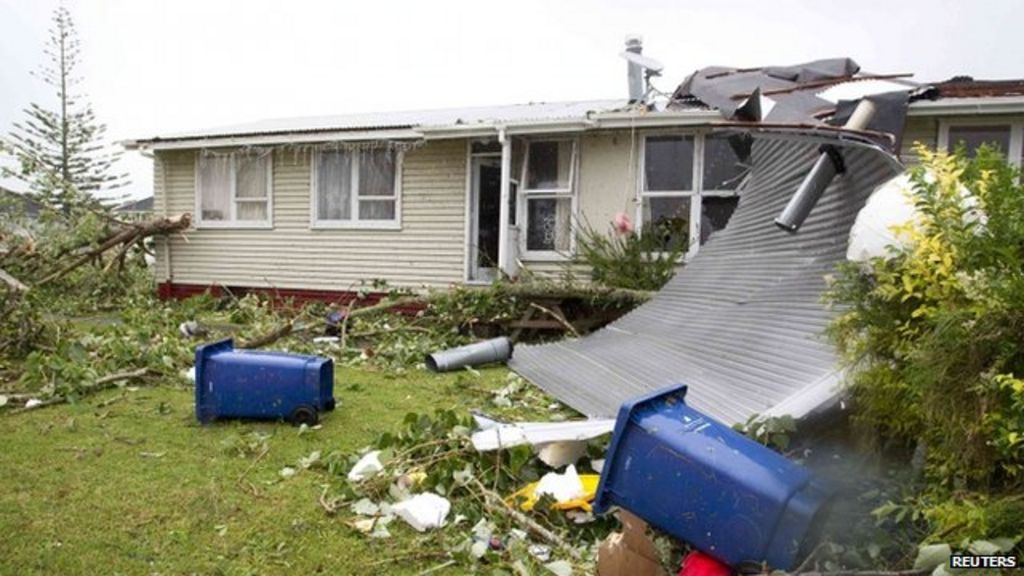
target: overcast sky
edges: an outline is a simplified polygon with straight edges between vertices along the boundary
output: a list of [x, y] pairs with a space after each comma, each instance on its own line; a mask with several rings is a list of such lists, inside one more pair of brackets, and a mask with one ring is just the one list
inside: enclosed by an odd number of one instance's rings
[[[278, 117], [626, 96], [625, 62], [617, 56], [627, 32], [644, 36], [645, 54], [664, 62], [665, 72], [656, 85], [668, 92], [694, 69], [713, 64], [744, 66], [791, 63], [832, 56], [852, 56], [866, 70], [876, 72], [914, 72], [919, 81], [941, 80], [961, 73], [980, 78], [1024, 77], [1020, 28], [1024, 18], [1024, 1], [1010, 0], [964, 2], [951, 0], [899, 1], [858, 0], [853, 2], [732, 0], [728, 2], [668, 0], [591, 1], [519, 0], [504, 2], [254, 0], [65, 0], [76, 22], [83, 47], [83, 87], [112, 140]], [[30, 101], [51, 104], [52, 95], [29, 73], [39, 65], [55, 0], [0, 0], [0, 133], [6, 134]], [[137, 197], [151, 193], [151, 163], [134, 152], [124, 161], [134, 180], [128, 192]]]

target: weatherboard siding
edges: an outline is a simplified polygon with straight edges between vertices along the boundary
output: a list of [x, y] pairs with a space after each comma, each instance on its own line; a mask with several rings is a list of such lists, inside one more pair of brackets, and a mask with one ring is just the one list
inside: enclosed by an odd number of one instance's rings
[[[310, 229], [310, 153], [281, 149], [273, 154], [273, 229], [194, 229], [170, 239], [170, 272], [166, 247], [158, 246], [158, 278], [181, 284], [217, 284], [232, 286], [334, 290], [357, 289], [361, 280], [385, 279], [390, 285], [413, 288], [445, 286], [463, 280], [466, 164], [464, 141], [431, 143], [406, 152], [402, 170], [402, 230], [337, 229], [319, 230]], [[157, 211], [163, 212], [166, 193], [166, 211], [171, 214], [195, 211], [195, 151], [159, 152], [155, 177]]]
[[912, 116], [907, 118], [901, 145], [900, 158], [905, 164], [915, 164], [919, 162], [919, 158], [915, 151], [915, 146], [919, 143], [931, 149], [936, 149], [938, 140], [938, 120], [932, 116]]

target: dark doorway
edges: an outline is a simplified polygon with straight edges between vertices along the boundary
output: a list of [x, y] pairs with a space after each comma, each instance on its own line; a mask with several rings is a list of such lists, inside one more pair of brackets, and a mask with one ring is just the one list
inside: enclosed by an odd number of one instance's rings
[[501, 175], [500, 159], [491, 157], [475, 157], [473, 169], [473, 221], [472, 248], [473, 260], [471, 268], [471, 280], [489, 281], [495, 278], [498, 261]]

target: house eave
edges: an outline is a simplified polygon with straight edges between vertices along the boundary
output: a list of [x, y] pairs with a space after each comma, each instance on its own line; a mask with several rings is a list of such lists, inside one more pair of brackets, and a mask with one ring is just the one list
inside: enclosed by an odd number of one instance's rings
[[168, 139], [134, 140], [122, 141], [121, 145], [128, 150], [150, 150], [159, 151], [204, 148], [212, 148], [291, 144], [311, 144], [323, 142], [338, 142], [384, 140], [417, 140], [424, 137], [419, 131], [408, 129], [382, 130], [290, 133], [250, 135], [228, 135], [213, 137]]
[[935, 100], [921, 100], [911, 103], [906, 114], [913, 117], [930, 116], [988, 115], [999, 114], [1019, 114], [1024, 113], [1024, 96], [1008, 96], [1006, 97], [988, 97], [946, 98]]
[[575, 133], [593, 130], [697, 126], [710, 124], [723, 119], [717, 111], [705, 110], [687, 110], [683, 111], [635, 111], [600, 113], [585, 119], [528, 122], [488, 123], [466, 125], [422, 126], [416, 128], [303, 132], [285, 132], [273, 134], [246, 134], [191, 138], [129, 140], [120, 142], [127, 150], [158, 151], [206, 148], [293, 144], [311, 144], [325, 142], [348, 142], [382, 140], [440, 140], [495, 136], [500, 129], [511, 135], [523, 135]]

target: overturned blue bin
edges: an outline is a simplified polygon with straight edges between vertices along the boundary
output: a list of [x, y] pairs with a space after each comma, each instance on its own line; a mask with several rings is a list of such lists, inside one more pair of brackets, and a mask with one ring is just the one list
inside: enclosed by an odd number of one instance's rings
[[826, 514], [829, 492], [809, 471], [685, 404], [686, 386], [676, 386], [627, 401], [620, 409], [595, 500], [594, 511], [602, 514], [615, 504], [634, 513], [656, 527], [730, 565], [765, 562], [776, 569], [789, 570], [814, 545], [815, 535]]
[[330, 358], [276, 352], [235, 350], [231, 338], [197, 347], [195, 373], [196, 377], [195, 406], [197, 420], [204, 423], [219, 419], [284, 419], [293, 423], [313, 425], [318, 422], [320, 413], [335, 409], [335, 400], [333, 394], [333, 362]]

